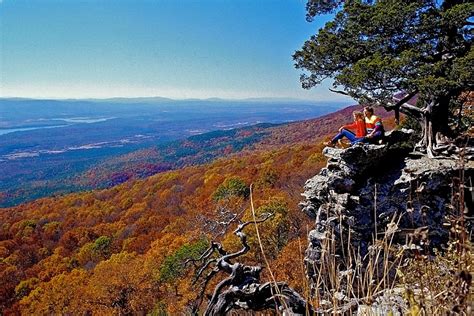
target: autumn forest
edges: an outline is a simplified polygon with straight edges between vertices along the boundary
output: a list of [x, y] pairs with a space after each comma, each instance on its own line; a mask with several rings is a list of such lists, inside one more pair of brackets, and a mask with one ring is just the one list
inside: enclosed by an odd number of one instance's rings
[[[260, 226], [264, 251], [274, 274], [302, 293], [307, 291], [302, 261], [310, 219], [299, 210], [300, 194], [305, 180], [315, 174], [325, 163], [321, 143], [330, 132], [346, 121], [353, 108], [347, 108], [338, 112], [316, 119], [274, 127], [269, 134], [250, 147], [231, 154], [222, 153], [222, 157], [208, 163], [160, 173], [142, 180], [132, 180], [111, 188], [41, 199], [11, 208], [1, 209], [0, 252], [2, 310], [8, 314], [52, 314], [59, 313], [82, 314], [136, 314], [187, 313], [196, 308], [198, 294], [203, 284], [190, 282], [196, 272], [192, 265], [184, 265], [187, 259], [199, 257], [211, 240], [220, 240], [229, 250], [239, 247], [238, 241], [231, 231], [238, 222], [222, 225], [235, 215], [241, 221], [251, 220], [249, 197], [252, 193], [257, 214], [272, 212], [275, 216]], [[244, 259], [249, 263], [262, 263], [262, 254], [257, 244], [254, 228], [248, 226], [249, 244], [253, 247]], [[264, 270], [264, 277], [268, 278], [268, 272]]]

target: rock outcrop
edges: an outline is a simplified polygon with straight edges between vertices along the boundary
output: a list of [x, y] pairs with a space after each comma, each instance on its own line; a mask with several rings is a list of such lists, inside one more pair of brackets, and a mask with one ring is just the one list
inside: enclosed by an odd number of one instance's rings
[[[464, 177], [465, 183], [474, 177], [474, 163], [470, 160], [463, 165], [460, 160], [444, 159], [431, 159], [424, 156], [417, 156], [411, 153], [410, 131], [403, 130], [392, 132], [386, 145], [357, 144], [347, 149], [325, 148], [324, 153], [328, 158], [327, 166], [317, 175], [307, 181], [303, 195], [306, 199], [301, 203], [303, 211], [315, 219], [315, 227], [309, 234], [309, 243], [305, 258], [309, 280], [314, 280], [318, 274], [315, 267], [320, 267], [324, 240], [331, 238], [336, 241], [335, 256], [339, 256], [348, 247], [340, 241], [350, 241], [363, 257], [368, 251], [374, 240], [382, 236], [391, 220], [398, 217], [394, 242], [402, 244], [410, 237], [414, 243], [428, 251], [433, 247], [443, 244], [449, 237], [450, 229], [448, 217], [457, 211], [459, 192], [464, 189], [460, 184], [460, 179]], [[472, 210], [472, 196], [466, 191], [464, 210]], [[423, 230], [418, 240], [413, 240], [413, 232]]]

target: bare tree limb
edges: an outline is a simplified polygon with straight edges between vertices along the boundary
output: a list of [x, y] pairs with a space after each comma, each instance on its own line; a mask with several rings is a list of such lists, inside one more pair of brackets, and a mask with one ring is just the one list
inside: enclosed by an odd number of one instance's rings
[[[410, 100], [410, 99], [414, 97], [418, 92], [417, 90], [411, 92], [406, 94], [405, 96], [400, 99], [395, 103], [389, 102], [384, 107], [388, 110], [390, 110], [394, 108], [399, 107]], [[395, 97], [394, 99], [396, 100]]]
[[[393, 105], [389, 103], [388, 105], [384, 106], [387, 111], [388, 109], [388, 111], [393, 109], [395, 113], [395, 118], [397, 126], [400, 122], [400, 108], [413, 97], [419, 92], [416, 90], [412, 92], [407, 94], [407, 95], [398, 101], [394, 104]], [[412, 110], [415, 111], [415, 109]]]
[[350, 96], [350, 94], [346, 92], [341, 90], [337, 90], [330, 88], [329, 89], [330, 91], [336, 93], [341, 94], [346, 96]]
[[[247, 235], [243, 232], [244, 228], [251, 224], [257, 224], [265, 222], [274, 215], [271, 213], [265, 213], [258, 219], [239, 224], [233, 233], [238, 237], [242, 245], [241, 249], [232, 253], [228, 253], [223, 249], [221, 244], [216, 242], [212, 242], [209, 248], [202, 254], [198, 260], [205, 261], [198, 270], [196, 275], [195, 280], [201, 278], [205, 271], [212, 267], [212, 270], [208, 273], [204, 279], [194, 312], [197, 312], [203, 300], [206, 288], [212, 278], [216, 276], [219, 272], [225, 272], [229, 276], [218, 283], [214, 290], [207, 307], [204, 315], [223, 315], [227, 312], [233, 309], [257, 310], [276, 309], [281, 311], [286, 310], [290, 313], [308, 314], [314, 314], [313, 308], [296, 292], [285, 283], [281, 282], [268, 282], [260, 285], [260, 274], [263, 268], [260, 266], [249, 266], [238, 262], [234, 263], [232, 261], [248, 252], [251, 249], [247, 242]], [[217, 253], [221, 256], [217, 258], [212, 258], [211, 256]]]

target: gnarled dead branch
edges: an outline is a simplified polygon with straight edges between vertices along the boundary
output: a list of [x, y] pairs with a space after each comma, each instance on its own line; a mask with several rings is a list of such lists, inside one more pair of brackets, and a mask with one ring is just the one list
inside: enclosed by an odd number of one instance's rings
[[257, 219], [239, 224], [233, 233], [238, 237], [242, 245], [241, 249], [232, 253], [227, 252], [219, 242], [211, 242], [210, 246], [197, 261], [203, 262], [197, 270], [195, 281], [203, 277], [204, 273], [209, 270], [202, 283], [201, 290], [195, 310], [196, 313], [203, 300], [206, 288], [212, 278], [222, 271], [229, 275], [216, 286], [206, 308], [204, 315], [223, 315], [233, 309], [240, 309], [258, 311], [270, 309], [289, 312], [291, 314], [314, 314], [313, 308], [295, 291], [283, 282], [272, 282], [260, 283], [260, 273], [264, 269], [260, 266], [251, 266], [232, 261], [248, 252], [250, 248], [247, 242], [247, 236], [243, 231], [245, 227], [251, 224], [259, 224], [271, 218], [274, 214], [266, 213]]

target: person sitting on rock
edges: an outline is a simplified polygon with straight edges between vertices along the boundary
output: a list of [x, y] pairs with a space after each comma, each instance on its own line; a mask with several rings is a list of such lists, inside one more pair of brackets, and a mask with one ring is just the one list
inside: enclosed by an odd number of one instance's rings
[[354, 122], [351, 124], [345, 125], [340, 128], [338, 134], [330, 141], [324, 143], [324, 145], [332, 147], [336, 145], [336, 142], [340, 142], [343, 137], [346, 137], [351, 143], [351, 145], [355, 144], [355, 143], [363, 141], [367, 133], [366, 130], [366, 123], [364, 119], [364, 114], [359, 111], [353, 111]]
[[374, 111], [372, 107], [368, 106], [364, 108], [365, 122], [367, 130], [367, 134], [362, 141], [368, 143], [378, 143], [383, 140], [384, 133], [384, 129], [382, 121], [380, 117], [374, 115]]

